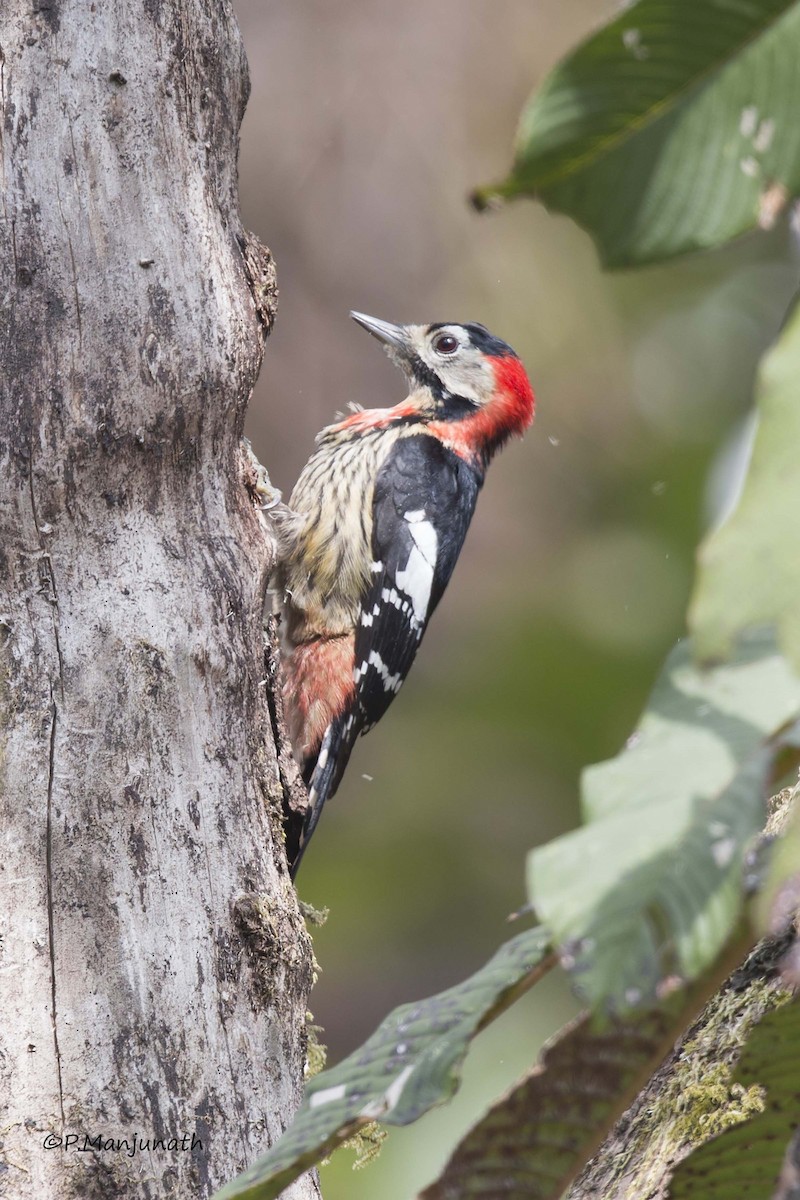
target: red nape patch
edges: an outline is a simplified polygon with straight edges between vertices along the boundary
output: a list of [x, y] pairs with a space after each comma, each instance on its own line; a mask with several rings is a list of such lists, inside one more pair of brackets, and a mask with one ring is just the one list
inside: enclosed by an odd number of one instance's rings
[[524, 366], [516, 356], [490, 357], [495, 381], [495, 389], [491, 399], [472, 415], [457, 421], [431, 423], [430, 428], [456, 453], [467, 460], [487, 458], [513, 435], [521, 435], [532, 422], [535, 408], [535, 397]]
[[502, 422], [506, 435], [522, 433], [532, 422], [535, 408], [535, 397], [526, 370], [519, 358], [512, 356], [496, 357], [491, 360], [496, 383], [495, 395], [483, 411], [494, 410], [498, 420]]
[[418, 411], [418, 405], [407, 400], [387, 409], [370, 409], [356, 412], [332, 427], [336, 430], [342, 430], [346, 429], [360, 431], [383, 428], [402, 418], [415, 415]]
[[354, 635], [320, 639], [296, 646], [289, 657], [284, 673], [283, 698], [295, 751], [299, 757], [309, 757], [317, 752], [328, 724], [342, 712], [353, 696], [355, 686], [353, 680], [354, 656]]

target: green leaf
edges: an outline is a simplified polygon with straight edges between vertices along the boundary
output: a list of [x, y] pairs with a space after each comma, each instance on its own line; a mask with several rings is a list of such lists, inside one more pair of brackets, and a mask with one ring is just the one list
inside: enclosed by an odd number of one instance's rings
[[785, 1151], [797, 1127], [800, 1108], [800, 1003], [790, 1002], [766, 1014], [752, 1033], [734, 1075], [734, 1083], [741, 1088], [766, 1088], [763, 1112], [727, 1130], [692, 1153], [676, 1170], [669, 1192], [670, 1200], [689, 1200], [701, 1196], [705, 1200], [768, 1200], [773, 1194]]
[[548, 77], [522, 114], [511, 175], [503, 183], [477, 191], [473, 200], [480, 206], [523, 194], [539, 197], [550, 207], [571, 216], [593, 235], [606, 266], [635, 265], [721, 244], [757, 225], [762, 205], [784, 203], [800, 189], [800, 74], [796, 67], [800, 45], [800, 4], [787, 0], [640, 0], [568, 56]]
[[678, 1013], [656, 1009], [627, 1021], [616, 1021], [597, 1031], [585, 1015], [564, 1030], [544, 1049], [541, 1062], [479, 1121], [457, 1146], [440, 1177], [421, 1194], [419, 1200], [491, 1200], [499, 1196], [524, 1196], [528, 1200], [558, 1200], [575, 1174], [593, 1154], [644, 1078], [662, 1059], [678, 1029]]
[[472, 1038], [521, 994], [548, 968], [549, 941], [541, 929], [532, 929], [507, 942], [481, 970], [462, 983], [434, 997], [396, 1009], [362, 1047], [335, 1068], [321, 1073], [308, 1085], [304, 1100], [292, 1125], [278, 1142], [249, 1169], [218, 1192], [213, 1200], [271, 1200], [303, 1172], [361, 1127], [375, 1120], [394, 1125], [410, 1124], [433, 1106], [446, 1100], [458, 1087], [458, 1071]]
[[585, 826], [532, 852], [529, 858], [529, 894], [539, 916], [561, 948], [562, 960], [592, 1006], [620, 1009], [650, 1003], [665, 981], [695, 979], [713, 962], [731, 935], [741, 910], [742, 852], [764, 822], [763, 794], [774, 752], [770, 740], [800, 709], [800, 683], [764, 635], [748, 639], [731, 665], [703, 671], [692, 663], [690, 643], [682, 643], [670, 656], [636, 733], [619, 757], [586, 771], [582, 783]]
[[797, 551], [798, 517], [800, 513], [800, 387], [800, 305], [796, 305], [778, 342], [762, 362], [757, 383], [758, 428], [752, 457], [742, 495], [734, 512], [702, 545], [699, 556], [699, 574], [688, 618], [698, 653], [703, 658], [728, 656], [739, 632], [751, 627], [774, 625], [782, 650], [800, 669], [800, 555]]

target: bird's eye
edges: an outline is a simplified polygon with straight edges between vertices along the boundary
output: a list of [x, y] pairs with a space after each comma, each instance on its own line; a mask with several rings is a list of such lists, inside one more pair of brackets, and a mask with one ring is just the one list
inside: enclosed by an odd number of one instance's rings
[[459, 343], [457, 338], [451, 334], [441, 333], [434, 338], [432, 345], [435, 351], [441, 354], [449, 355], [455, 352], [459, 348]]

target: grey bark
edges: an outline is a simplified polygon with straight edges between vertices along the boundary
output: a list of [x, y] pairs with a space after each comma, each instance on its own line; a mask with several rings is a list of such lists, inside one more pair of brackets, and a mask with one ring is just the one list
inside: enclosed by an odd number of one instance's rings
[[[240, 444], [245, 409], [274, 312], [274, 279], [268, 252], [242, 231], [237, 208], [236, 145], [247, 92], [246, 62], [229, 0], [5, 0], [0, 8], [0, 705], [0, 1142], [0, 1194], [18, 1198], [206, 1196], [275, 1140], [300, 1102], [311, 956], [281, 847], [279, 776], [267, 704], [261, 629], [262, 597], [273, 551], [246, 490]], [[78, 1149], [84, 1138], [178, 1138], [195, 1134], [203, 1149]], [[286, 1193], [298, 1200], [318, 1195], [315, 1177], [307, 1176]]]

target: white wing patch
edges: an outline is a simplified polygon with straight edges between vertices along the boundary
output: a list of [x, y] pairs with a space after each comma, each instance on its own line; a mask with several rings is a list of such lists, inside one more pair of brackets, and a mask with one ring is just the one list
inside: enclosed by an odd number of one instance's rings
[[400, 673], [391, 674], [387, 666], [379, 654], [374, 650], [369, 653], [368, 664], [374, 667], [377, 671], [383, 682], [385, 689], [396, 693], [402, 685], [402, 679]]
[[409, 525], [414, 544], [405, 569], [397, 572], [396, 579], [397, 584], [411, 599], [416, 621], [421, 625], [426, 619], [434, 578], [438, 540], [434, 526], [427, 518], [424, 510], [407, 511], [403, 516]]
[[402, 685], [403, 680], [399, 672], [392, 674], [384, 661], [377, 651], [371, 650], [367, 659], [354, 669], [353, 676], [356, 686], [366, 674], [369, 668], [374, 667], [382, 681], [385, 690], [397, 693]]

